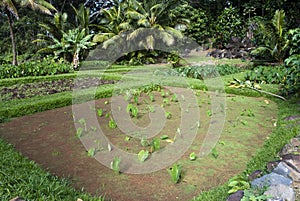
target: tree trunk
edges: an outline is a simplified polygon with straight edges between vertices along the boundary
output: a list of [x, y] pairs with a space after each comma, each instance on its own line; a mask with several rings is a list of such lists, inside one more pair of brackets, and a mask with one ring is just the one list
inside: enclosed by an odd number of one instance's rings
[[12, 22], [12, 18], [10, 13], [9, 10], [8, 11], [6, 7], [5, 12], [7, 16], [10, 29], [10, 34], [12, 45], [13, 59], [12, 64], [14, 65], [18, 65], [17, 57], [17, 53], [15, 40], [14, 35]]

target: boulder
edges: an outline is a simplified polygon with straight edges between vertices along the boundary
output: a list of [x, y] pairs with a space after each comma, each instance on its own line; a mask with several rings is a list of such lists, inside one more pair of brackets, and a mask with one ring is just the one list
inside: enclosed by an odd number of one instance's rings
[[267, 200], [270, 201], [275, 199], [277, 200], [281, 200], [279, 199], [286, 201], [295, 201], [295, 194], [292, 188], [288, 186], [282, 184], [278, 184], [276, 185], [270, 186], [268, 190], [263, 195], [272, 196], [272, 198]]
[[291, 186], [292, 182], [292, 180], [276, 173], [273, 173], [272, 171], [272, 173], [265, 175], [264, 176], [254, 180], [251, 182], [251, 186], [254, 187], [262, 188], [263, 187], [276, 185], [280, 184], [288, 186]]
[[244, 194], [244, 191], [240, 190], [232, 194], [228, 197], [226, 201], [239, 201], [243, 198]]

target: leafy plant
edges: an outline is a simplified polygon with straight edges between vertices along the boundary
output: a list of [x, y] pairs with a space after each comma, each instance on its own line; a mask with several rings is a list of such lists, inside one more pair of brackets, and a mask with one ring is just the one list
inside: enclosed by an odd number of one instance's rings
[[151, 102], [154, 102], [155, 101], [154, 94], [153, 93], [149, 93], [149, 98]]
[[126, 110], [127, 113], [131, 113], [129, 114], [133, 117], [136, 117], [137, 119], [138, 115], [138, 110], [137, 106], [136, 106], [132, 104], [128, 104]]
[[22, 63], [17, 66], [9, 64], [6, 64], [0, 65], [0, 79], [9, 78], [15, 78], [33, 76], [42, 76], [59, 74], [73, 72], [73, 70], [68, 62], [65, 62], [62, 60], [55, 61], [52, 57], [48, 57], [41, 60], [33, 61], [29, 61]]
[[91, 148], [87, 151], [89, 152], [87, 153], [89, 157], [93, 157], [95, 155], [96, 149], [95, 148]]
[[285, 62], [286, 66], [287, 66], [285, 74], [285, 78], [282, 83], [281, 92], [281, 94], [288, 96], [294, 95], [296, 97], [300, 95], [300, 54], [295, 54], [286, 59]]
[[174, 93], [171, 99], [172, 102], [178, 102], [178, 98], [176, 93]]
[[244, 190], [250, 188], [250, 185], [247, 179], [244, 178], [246, 177], [240, 176], [235, 176], [231, 178], [228, 183], [228, 187], [231, 189], [228, 191], [228, 194], [230, 194], [234, 193], [239, 190]]
[[274, 61], [274, 60], [280, 63], [283, 63], [285, 57], [289, 47], [289, 42], [286, 37], [285, 28], [285, 14], [284, 10], [276, 10], [276, 11], [271, 22], [264, 23], [266, 22], [261, 21], [259, 24], [259, 31], [264, 34], [263, 35], [263, 41], [264, 45], [257, 48], [250, 53], [254, 55], [259, 56], [265, 59], [270, 59]]
[[181, 176], [182, 166], [181, 166], [177, 164], [173, 164], [171, 168], [167, 170], [170, 175], [173, 182], [174, 183], [178, 183], [180, 179]]
[[99, 117], [103, 116], [103, 108], [102, 110], [101, 108], [97, 110], [97, 113]]
[[145, 138], [141, 138], [141, 145], [144, 147], [146, 147], [150, 145], [150, 142]]
[[196, 160], [197, 157], [196, 156], [195, 152], [193, 152], [189, 155], [189, 159], [192, 161]]
[[120, 173], [120, 166], [121, 158], [116, 156], [115, 156], [112, 162], [111, 163], [111, 167], [117, 175], [118, 174]]
[[219, 154], [216, 148], [213, 148], [212, 151], [212, 155], [216, 160], [218, 158]]
[[147, 106], [149, 107], [147, 107], [149, 111], [149, 112], [153, 113], [155, 111], [153, 106], [149, 105]]
[[111, 118], [109, 122], [109, 127], [112, 129], [117, 128], [117, 125], [114, 119]]
[[157, 138], [153, 138], [150, 144], [151, 146], [151, 148], [152, 152], [156, 151], [160, 149], [160, 140]]
[[83, 118], [79, 119], [78, 121], [83, 127], [84, 125], [84, 130], [87, 131], [87, 129], [86, 120]]
[[171, 119], [172, 115], [170, 112], [165, 112], [165, 116], [167, 119]]
[[138, 153], [138, 157], [139, 161], [144, 162], [149, 156], [149, 151], [147, 150], [142, 150]]
[[138, 95], [134, 95], [134, 103], [138, 105]]
[[81, 127], [77, 129], [76, 132], [76, 136], [79, 138], [82, 136], [83, 130]]
[[211, 110], [208, 110], [207, 112], [207, 116], [210, 117], [212, 116], [212, 114]]
[[237, 37], [241, 37], [243, 33], [243, 21], [241, 17], [239, 15], [238, 10], [231, 6], [226, 8], [222, 11], [221, 15], [219, 15], [215, 26], [216, 36], [216, 42], [217, 44], [222, 46], [227, 44], [230, 40], [232, 36]]
[[264, 195], [263, 193], [265, 192], [266, 188], [250, 188], [245, 190], [244, 191], [244, 195], [242, 199], [240, 200], [243, 201], [264, 201], [268, 199], [268, 198], [272, 198], [272, 196]]

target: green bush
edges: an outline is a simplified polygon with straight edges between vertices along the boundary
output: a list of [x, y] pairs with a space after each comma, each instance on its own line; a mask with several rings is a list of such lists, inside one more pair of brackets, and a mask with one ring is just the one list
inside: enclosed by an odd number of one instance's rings
[[189, 5], [183, 5], [175, 8], [171, 13], [171, 17], [181, 18], [188, 19], [189, 21], [186, 28], [183, 32], [185, 35], [194, 40], [199, 44], [207, 43], [209, 38], [211, 34], [210, 33], [209, 21], [205, 11], [200, 8], [196, 9]]
[[282, 83], [281, 93], [284, 95], [288, 96], [292, 95], [299, 96], [300, 94], [300, 54], [296, 54], [298, 55], [293, 55], [286, 59], [285, 62], [286, 66], [285, 78]]
[[193, 78], [202, 80], [208, 78], [216, 77], [220, 75], [221, 76], [237, 73], [241, 72], [241, 69], [238, 68], [227, 64], [222, 64], [224, 65], [216, 65], [215, 67], [211, 66], [198, 66], [184, 67], [176, 68], [175, 70], [180, 76]]
[[216, 23], [215, 30], [217, 34], [216, 39], [216, 44], [223, 46], [227, 44], [230, 41], [231, 37], [242, 37], [243, 35], [243, 22], [242, 18], [238, 15], [238, 10], [231, 6], [229, 7], [224, 9], [220, 16], [218, 18]]
[[38, 76], [53, 75], [63, 73], [68, 73], [73, 71], [70, 64], [64, 62], [60, 60], [59, 62], [55, 62], [53, 59], [49, 58], [45, 58], [41, 61], [36, 61], [26, 62], [16, 66], [9, 64], [1, 65], [0, 68], [0, 79], [9, 78], [14, 78], [30, 76]]
[[245, 77], [245, 81], [246, 80], [252, 81], [257, 83], [276, 84], [281, 84], [284, 79], [286, 71], [286, 68], [283, 66], [258, 66], [258, 67], [251, 71], [246, 73]]

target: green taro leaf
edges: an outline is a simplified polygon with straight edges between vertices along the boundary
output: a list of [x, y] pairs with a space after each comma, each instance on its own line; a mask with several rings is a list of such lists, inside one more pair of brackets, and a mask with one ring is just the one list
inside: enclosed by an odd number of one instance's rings
[[149, 156], [149, 151], [148, 150], [144, 151], [146, 150], [141, 150], [138, 154], [138, 160], [142, 162], [144, 162]]
[[119, 164], [120, 166], [121, 158], [116, 156], [115, 156], [112, 162], [111, 163], [111, 167], [114, 171], [115, 173], [119, 174], [120, 173], [120, 169]]
[[195, 152], [193, 152], [189, 155], [189, 159], [192, 161], [196, 160], [196, 156]]

